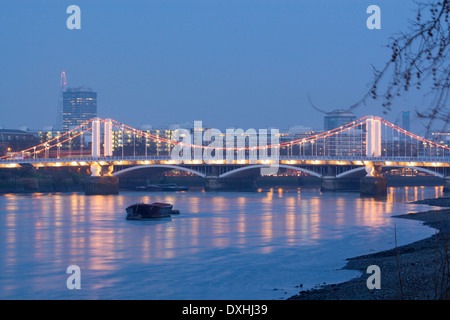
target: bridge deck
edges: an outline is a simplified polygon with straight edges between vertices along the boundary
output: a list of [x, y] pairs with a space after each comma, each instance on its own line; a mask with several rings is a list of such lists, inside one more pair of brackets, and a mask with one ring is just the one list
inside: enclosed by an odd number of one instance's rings
[[213, 165], [269, 165], [275, 163], [290, 165], [345, 165], [362, 166], [366, 163], [372, 163], [376, 165], [390, 166], [415, 167], [450, 167], [450, 158], [446, 157], [340, 157], [292, 156], [280, 156], [278, 161], [264, 160], [235, 160], [231, 161], [221, 160], [216, 160], [206, 161], [202, 160], [178, 161], [172, 160], [170, 156], [127, 156], [123, 157], [101, 157], [47, 158], [5, 159], [0, 160], [0, 168], [13, 168], [25, 165], [31, 165], [35, 167], [50, 167], [73, 166], [88, 166], [94, 163], [101, 165], [147, 165], [156, 164], [200, 166], [204, 165], [208, 166]]

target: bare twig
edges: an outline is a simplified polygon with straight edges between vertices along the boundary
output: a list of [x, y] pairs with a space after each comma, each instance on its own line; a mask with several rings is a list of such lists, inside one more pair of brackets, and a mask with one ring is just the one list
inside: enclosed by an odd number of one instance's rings
[[397, 237], [396, 228], [396, 224], [394, 224], [395, 240], [395, 250], [396, 254], [397, 266], [398, 273], [400, 285], [401, 299], [403, 300], [404, 297], [403, 292], [403, 287], [401, 275], [400, 268], [398, 252], [397, 243]]
[[435, 276], [434, 280], [435, 290], [435, 295], [434, 299], [436, 300], [437, 298], [438, 282], [437, 265], [437, 228], [435, 231]]
[[342, 109], [350, 111], [366, 103], [368, 99], [381, 99], [385, 115], [391, 110], [392, 103], [395, 97], [409, 93], [410, 89], [414, 88], [418, 90], [427, 87], [425, 94], [432, 97], [425, 109], [416, 111], [416, 116], [420, 119], [427, 120], [426, 129], [426, 136], [428, 136], [436, 121], [442, 122], [444, 129], [450, 122], [450, 108], [448, 104], [450, 92], [450, 37], [450, 0], [417, 1], [417, 14], [416, 19], [409, 19], [409, 31], [395, 34], [389, 38], [389, 43], [386, 47], [391, 50], [391, 57], [385, 64], [383, 68], [379, 69], [373, 66], [373, 78], [368, 90], [357, 103]]

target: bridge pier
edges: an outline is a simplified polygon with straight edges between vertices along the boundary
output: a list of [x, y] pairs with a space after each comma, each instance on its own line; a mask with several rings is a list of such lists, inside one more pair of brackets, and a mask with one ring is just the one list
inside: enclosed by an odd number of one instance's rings
[[385, 196], [387, 193], [387, 178], [382, 176], [365, 176], [360, 179], [360, 192], [361, 196]]
[[102, 167], [96, 163], [91, 164], [91, 170], [92, 174], [86, 181], [84, 185], [84, 189], [85, 195], [115, 195], [119, 194], [119, 178], [112, 175], [113, 167], [111, 164], [107, 169], [107, 171], [102, 177]]
[[333, 167], [329, 166], [327, 166], [326, 171], [326, 175], [322, 176], [321, 181], [321, 192], [333, 192], [339, 190], [339, 184], [336, 177], [336, 172]]
[[382, 167], [381, 165], [377, 165], [372, 162], [365, 162], [365, 169], [368, 174], [360, 179], [360, 196], [387, 196], [387, 178], [381, 175]]
[[321, 191], [324, 192], [336, 191], [337, 189], [337, 181], [336, 183], [337, 178], [334, 176], [323, 176], [321, 179]]
[[445, 176], [444, 179], [444, 183], [443, 192], [446, 193], [450, 193], [450, 176]]
[[206, 177], [205, 191], [257, 191], [257, 186], [256, 179], [252, 178], [228, 178], [210, 177]]
[[347, 191], [358, 191], [359, 185], [359, 179], [357, 178], [337, 178], [334, 176], [324, 176], [320, 179], [322, 180], [321, 185], [321, 192], [326, 192]]
[[119, 178], [114, 176], [92, 176], [87, 179], [84, 185], [84, 189], [85, 195], [115, 195], [119, 194]]

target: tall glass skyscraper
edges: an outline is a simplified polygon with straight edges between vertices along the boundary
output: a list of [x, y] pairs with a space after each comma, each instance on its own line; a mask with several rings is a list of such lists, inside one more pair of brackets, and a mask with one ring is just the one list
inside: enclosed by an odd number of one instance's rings
[[353, 113], [346, 110], [334, 110], [336, 111], [329, 112], [324, 118], [324, 130], [327, 131], [337, 128], [354, 121], [356, 120], [356, 116]]
[[401, 114], [401, 128], [402, 128], [407, 131], [410, 131], [410, 112], [408, 111], [403, 111], [402, 109]]
[[92, 90], [92, 89], [84, 87], [77, 88], [68, 88], [63, 94], [63, 131], [68, 131], [76, 127], [93, 118], [97, 117], [97, 93]]

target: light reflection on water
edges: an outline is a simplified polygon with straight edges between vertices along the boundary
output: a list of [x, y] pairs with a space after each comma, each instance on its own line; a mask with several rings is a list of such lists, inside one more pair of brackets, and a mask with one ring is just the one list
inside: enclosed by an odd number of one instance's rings
[[[442, 187], [389, 188], [386, 199], [361, 198], [356, 193], [332, 193], [322, 194], [316, 189], [273, 189], [269, 192], [251, 193], [236, 193], [232, 192], [212, 193], [199, 192], [167, 193], [123, 192], [117, 196], [86, 196], [82, 194], [54, 194], [8, 195], [0, 196], [0, 298], [29, 299], [41, 298], [58, 299], [62, 298], [205, 299], [268, 299], [285, 298], [296, 293], [295, 285], [301, 283], [311, 286], [324, 280], [335, 281], [357, 275], [349, 271], [330, 272], [343, 266], [345, 258], [391, 248], [393, 239], [393, 223], [397, 224], [400, 244], [418, 240], [435, 232], [414, 221], [391, 219], [392, 215], [428, 209], [423, 205], [413, 205], [406, 202], [442, 195]], [[152, 221], [126, 221], [124, 208], [132, 202], [171, 202], [181, 211], [181, 215]], [[80, 265], [82, 272], [82, 289], [77, 292], [66, 289], [66, 267], [73, 264]], [[283, 288], [283, 292], [275, 292], [273, 288]]]

